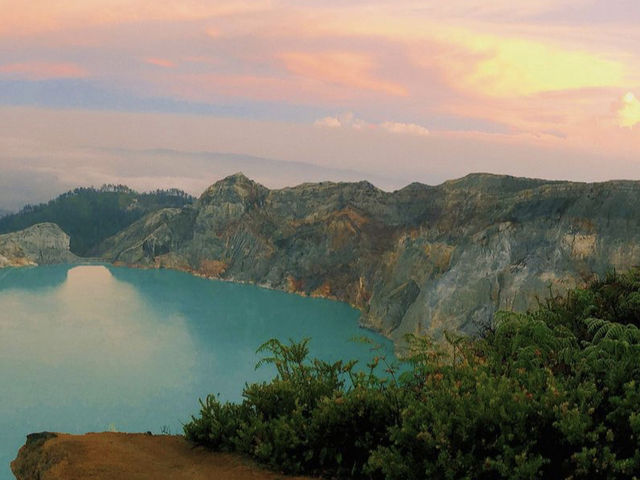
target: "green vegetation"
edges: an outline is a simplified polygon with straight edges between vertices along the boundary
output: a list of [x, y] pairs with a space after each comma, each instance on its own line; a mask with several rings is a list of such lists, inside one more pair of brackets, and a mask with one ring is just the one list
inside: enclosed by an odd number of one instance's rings
[[120, 231], [146, 214], [161, 208], [180, 207], [193, 202], [193, 197], [178, 189], [158, 190], [147, 193], [139, 193], [123, 185], [105, 185], [99, 189], [93, 188], [78, 188], [63, 194], [47, 203], [36, 205], [27, 205], [20, 212], [0, 218], [0, 234], [21, 230], [38, 223], [49, 222], [55, 223], [70, 236], [70, 250], [80, 256], [88, 256], [94, 254], [97, 247], [102, 241]]
[[585, 289], [571, 291], [564, 297], [552, 297], [527, 314], [501, 313], [480, 338], [447, 337], [445, 342], [435, 343], [425, 338], [410, 337], [404, 368], [389, 367], [383, 379], [376, 374], [376, 366], [387, 359], [376, 357], [364, 372], [356, 373], [353, 362], [332, 364], [307, 358], [307, 341], [285, 344], [273, 339], [259, 349], [268, 355], [261, 363], [274, 364], [278, 373], [271, 382], [246, 386], [242, 404], [222, 403], [213, 395], [201, 402], [201, 413], [184, 427], [188, 439], [217, 450], [242, 452], [275, 469], [291, 473], [305, 473], [341, 478], [410, 479], [531, 479], [535, 478], [602, 479], [639, 478], [640, 462], [640, 270], [621, 275], [612, 274]]

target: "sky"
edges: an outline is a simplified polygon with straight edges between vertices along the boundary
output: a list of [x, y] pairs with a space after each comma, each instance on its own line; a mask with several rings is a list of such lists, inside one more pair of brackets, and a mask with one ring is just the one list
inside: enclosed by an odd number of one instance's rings
[[27, 202], [40, 201], [73, 186], [119, 182], [141, 189], [175, 186], [196, 194], [221, 177], [239, 170], [272, 188], [308, 181], [366, 179], [389, 191], [415, 181], [433, 184], [479, 171], [524, 176], [589, 181], [640, 177], [640, 4], [637, 0], [348, 0], [158, 1], [146, 0], [0, 0], [0, 195], [0, 208], [14, 209]]

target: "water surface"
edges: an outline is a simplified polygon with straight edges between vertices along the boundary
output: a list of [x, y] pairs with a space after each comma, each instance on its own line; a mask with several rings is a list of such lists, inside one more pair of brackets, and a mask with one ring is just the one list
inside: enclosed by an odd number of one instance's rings
[[90, 266], [58, 266], [0, 270], [0, 480], [13, 479], [8, 467], [28, 433], [45, 430], [78, 433], [109, 430], [181, 433], [181, 425], [198, 410], [197, 398], [218, 392], [224, 400], [239, 400], [245, 382], [267, 379], [274, 373], [268, 369], [255, 370], [257, 346], [273, 336], [281, 339], [311, 337], [312, 354], [328, 360], [357, 358], [363, 363], [371, 357], [369, 347], [350, 341], [355, 336], [369, 336], [391, 352], [390, 342], [357, 327], [358, 312], [345, 304], [321, 299], [312, 299], [256, 287], [202, 279], [184, 273], [165, 270], [141, 270], [94, 265]]

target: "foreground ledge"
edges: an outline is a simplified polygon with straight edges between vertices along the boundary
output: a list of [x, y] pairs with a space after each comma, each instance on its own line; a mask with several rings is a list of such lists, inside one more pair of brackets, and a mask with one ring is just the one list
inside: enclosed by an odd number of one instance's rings
[[[96, 480], [160, 480], [164, 479], [181, 480], [227, 479], [232, 480], [273, 480], [286, 478], [282, 475], [264, 470], [245, 458], [231, 454], [211, 452], [190, 443], [181, 436], [118, 433], [90, 433], [83, 435], [74, 435], [44, 432], [28, 435], [26, 444], [21, 448], [16, 459], [11, 464], [11, 469], [18, 480], [83, 480], [89, 478]], [[304, 480], [304, 477], [285, 477], [291, 480]]]

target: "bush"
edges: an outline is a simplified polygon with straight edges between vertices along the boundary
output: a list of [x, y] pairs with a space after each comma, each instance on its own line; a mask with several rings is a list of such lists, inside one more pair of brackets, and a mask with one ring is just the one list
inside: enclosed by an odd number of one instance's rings
[[220, 403], [214, 396], [201, 403], [201, 413], [184, 428], [188, 439], [215, 449], [242, 452], [275, 469], [289, 473], [307, 473], [339, 478], [424, 479], [523, 479], [546, 478], [597, 479], [639, 478], [640, 464], [640, 271], [621, 275], [611, 274], [587, 288], [549, 299], [536, 310], [525, 314], [503, 313], [497, 316], [494, 324], [481, 339], [449, 336], [437, 344], [426, 338], [408, 337], [409, 347], [400, 376], [397, 368], [387, 368], [386, 375], [378, 375], [376, 367], [387, 359], [377, 356], [364, 372], [354, 372], [354, 362], [333, 364], [308, 359], [308, 340], [286, 344], [271, 339], [258, 350], [269, 355], [261, 362], [275, 364], [278, 374], [271, 382], [246, 386], [242, 404]]

